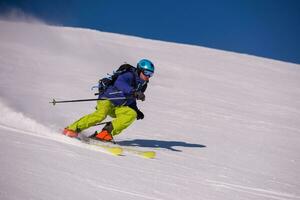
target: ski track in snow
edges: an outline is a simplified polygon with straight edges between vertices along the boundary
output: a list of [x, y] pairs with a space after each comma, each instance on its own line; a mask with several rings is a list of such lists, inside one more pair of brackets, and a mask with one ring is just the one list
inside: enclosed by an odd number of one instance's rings
[[89, 184], [96, 186], [96, 187], [101, 189], [106, 190], [112, 191], [120, 193], [127, 195], [136, 197], [144, 199], [157, 200], [162, 200], [161, 198], [157, 198], [141, 194], [133, 192], [123, 190], [118, 187], [113, 186], [109, 185], [100, 185], [96, 182], [89, 181], [88, 180]]
[[296, 199], [300, 199], [300, 197], [295, 195], [268, 190], [258, 188], [250, 187], [239, 185], [227, 183], [222, 182], [218, 181], [207, 180], [208, 184], [210, 184], [214, 186], [219, 187], [225, 188], [229, 190], [233, 190], [233, 191], [252, 194], [256, 196], [266, 197], [272, 199], [281, 200]]

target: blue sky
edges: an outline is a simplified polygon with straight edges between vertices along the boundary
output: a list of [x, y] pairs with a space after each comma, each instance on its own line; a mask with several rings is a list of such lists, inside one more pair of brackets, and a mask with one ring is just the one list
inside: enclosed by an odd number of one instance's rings
[[26, 13], [41, 19], [49, 23], [67, 26], [82, 27], [95, 29], [103, 31], [138, 36], [146, 38], [196, 45], [266, 57], [300, 64], [300, 0], [175, 0], [74, 0], [0, 0], [0, 13], [6, 13], [13, 9], [18, 9]]

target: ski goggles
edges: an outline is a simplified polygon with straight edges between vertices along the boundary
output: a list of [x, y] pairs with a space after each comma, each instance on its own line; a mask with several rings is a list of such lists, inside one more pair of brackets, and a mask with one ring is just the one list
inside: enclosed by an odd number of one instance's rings
[[143, 74], [148, 77], [152, 77], [154, 73], [154, 72], [146, 70], [145, 71], [144, 69]]

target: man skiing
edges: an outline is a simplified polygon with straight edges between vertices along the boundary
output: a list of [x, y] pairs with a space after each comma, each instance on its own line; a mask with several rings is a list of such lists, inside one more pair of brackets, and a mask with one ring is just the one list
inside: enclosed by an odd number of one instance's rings
[[137, 67], [135, 68], [130, 65], [131, 69], [119, 75], [118, 76], [112, 85], [108, 86], [103, 92], [99, 93], [99, 99], [97, 102], [96, 111], [81, 118], [64, 129], [63, 134], [64, 134], [70, 137], [77, 137], [80, 132], [103, 121], [108, 115], [115, 119], [106, 124], [100, 133], [96, 132], [92, 137], [104, 141], [112, 141], [114, 136], [120, 134], [125, 129], [133, 123], [135, 119], [139, 120], [144, 118], [144, 114], [138, 109], [136, 101], [137, 100], [145, 101], [145, 97], [144, 93], [150, 78], [154, 73], [154, 65], [150, 60], [142, 59], [137, 63]]

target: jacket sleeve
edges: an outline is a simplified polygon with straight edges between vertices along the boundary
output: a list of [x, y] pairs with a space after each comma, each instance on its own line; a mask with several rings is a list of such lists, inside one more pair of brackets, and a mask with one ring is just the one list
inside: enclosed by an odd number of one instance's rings
[[143, 86], [141, 90], [143, 93], [146, 91], [147, 87], [147, 83], [144, 85]]
[[118, 77], [114, 84], [114, 85], [117, 89], [121, 91], [127, 96], [132, 94], [134, 89], [133, 84], [133, 75], [130, 73], [125, 73], [118, 76]]

